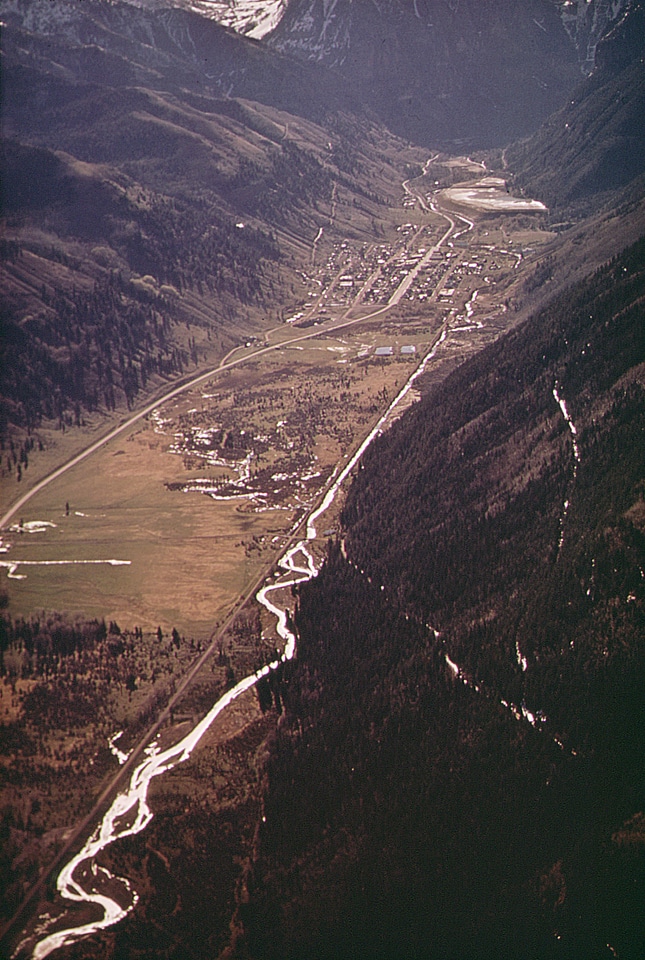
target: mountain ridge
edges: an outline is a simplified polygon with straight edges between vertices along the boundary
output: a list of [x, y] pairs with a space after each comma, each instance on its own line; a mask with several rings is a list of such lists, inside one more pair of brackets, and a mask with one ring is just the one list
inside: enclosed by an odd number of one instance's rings
[[[393, 0], [371, 7], [318, 0], [292, 0], [267, 42], [282, 51], [329, 66], [358, 88], [362, 96], [399, 134], [429, 144], [462, 138], [477, 146], [513, 139], [547, 116], [558, 104], [561, 90], [574, 85], [580, 70], [573, 67], [574, 62], [587, 73], [593, 68], [597, 44], [609, 26], [616, 22], [630, 3], [584, 2], [573, 3], [497, 4], [482, 15], [479, 4], [456, 4], [425, 0], [406, 5]], [[495, 49], [496, 68], [480, 54], [487, 49]], [[455, 113], [465, 118], [458, 130], [451, 129]], [[518, 43], [523, 50], [520, 70], [516, 61]], [[459, 63], [460, 71], [454, 72], [453, 61]]]
[[[403, 956], [421, 950], [426, 957], [530, 956], [548, 958], [619, 955], [636, 959], [642, 947], [636, 913], [645, 852], [641, 828], [644, 729], [638, 706], [645, 677], [643, 563], [645, 557], [642, 434], [645, 423], [645, 345], [642, 332], [645, 250], [644, 238], [536, 316], [462, 366], [368, 450], [347, 497], [341, 532], [318, 579], [299, 588], [299, 658], [281, 693], [286, 710], [268, 768], [258, 855], [248, 875], [249, 899], [238, 908], [244, 931], [237, 956], [285, 957]], [[315, 769], [318, 788], [304, 810], [300, 798]], [[630, 835], [632, 855], [618, 838]]]
[[[228, 960], [338, 960], [344, 956], [574, 960], [641, 957], [645, 843], [642, 694], [645, 679], [645, 509], [643, 500], [645, 404], [643, 185], [641, 153], [618, 165], [642, 99], [642, 2], [636, 0], [605, 39], [599, 11], [618, 17], [620, 3], [578, 3], [575, 25], [563, 23], [557, 3], [500, 4], [486, 23], [483, 3], [435, 4], [450, 28], [435, 48], [443, 55], [422, 74], [427, 36], [417, 27], [430, 2], [408, 4], [350, 5], [362, 32], [358, 64], [301, 63], [269, 45], [317, 4], [295, 1], [266, 42], [245, 38], [186, 9], [9, 0], [3, 42], [3, 239], [4, 346], [7, 374], [0, 429], [17, 428], [23, 445], [6, 454], [12, 483], [35, 468], [34, 432], [47, 417], [52, 435], [137, 404], [143, 392], [217, 362], [233, 347], [281, 323], [308, 281], [318, 239], [373, 245], [391, 204], [405, 220], [413, 183], [424, 209], [440, 200], [427, 153], [393, 137], [376, 113], [421, 142], [506, 143], [511, 134], [532, 132], [551, 103], [572, 99], [526, 142], [471, 159], [445, 157], [446, 178], [509, 176], [508, 188], [549, 197], [551, 219], [494, 224], [518, 280], [494, 306], [523, 324], [459, 367], [461, 346], [453, 342], [453, 375], [435, 387], [431, 371], [416, 382], [422, 400], [370, 448], [359, 467], [319, 577], [296, 590], [299, 657], [276, 676], [274, 698], [285, 714], [231, 746], [231, 769], [245, 748], [251, 755], [262, 784], [262, 812], [232, 805], [222, 819], [232, 876], [199, 885], [217, 841], [214, 813], [169, 795], [158, 843], [143, 839], [114, 855], [120, 871], [136, 860], [159, 899], [112, 932], [69, 949], [71, 955], [169, 956], [185, 945], [213, 956], [196, 919], [215, 889], [227, 907], [238, 896]], [[465, 222], [446, 253], [446, 270], [479, 269], [464, 252], [467, 210], [449, 210]], [[165, 851], [180, 862], [179, 822], [190, 822], [193, 852], [171, 878]], [[513, 79], [536, 63], [547, 91], [527, 75], [513, 104]], [[597, 65], [580, 87], [580, 59], [592, 44]], [[426, 306], [401, 304], [401, 335]], [[505, 56], [483, 75], [498, 28]], [[428, 82], [457, 49], [463, 58], [433, 85]], [[405, 66], [393, 95], [384, 96], [393, 63]], [[217, 793], [210, 766], [200, 784], [210, 801]], [[492, 93], [508, 98], [492, 129]], [[569, 151], [563, 123], [574, 123], [578, 150]], [[551, 240], [534, 251], [529, 245], [551, 225]], [[252, 850], [242, 883], [232, 874]], [[526, 96], [535, 89], [538, 101], [525, 116]], [[364, 86], [348, 90], [354, 68]], [[230, 838], [245, 830], [248, 846]]]
[[534, 0], [521, 6], [513, 2], [497, 5], [484, 11], [478, 3], [468, 1], [455, 8], [445, 3], [404, 5], [393, 2], [376, 6], [328, 4], [318, 0], [294, 0], [266, 42], [279, 50], [329, 65], [350, 83], [363, 101], [370, 104], [397, 134], [428, 145], [461, 139], [480, 146], [506, 141], [534, 126], [557, 106], [579, 74], [577, 55], [556, 8], [551, 3]]

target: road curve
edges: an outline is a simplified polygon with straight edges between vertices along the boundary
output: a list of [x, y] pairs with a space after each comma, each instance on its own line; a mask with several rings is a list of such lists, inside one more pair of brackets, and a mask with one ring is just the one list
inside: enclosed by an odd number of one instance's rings
[[[189, 390], [198, 384], [257, 357], [302, 341], [332, 334], [337, 331], [386, 313], [399, 302], [413, 281], [406, 276], [386, 305], [361, 316], [350, 318], [350, 314], [361, 299], [360, 294], [338, 320], [315, 330], [247, 352], [235, 359], [229, 359], [238, 347], [229, 352], [218, 365], [203, 372], [170, 389], [155, 399], [45, 477], [19, 499], [0, 519], [0, 529], [6, 526], [14, 515], [38, 492], [163, 404]], [[88, 828], [89, 824], [141, 757], [145, 744], [149, 742], [169, 714], [171, 708], [188, 686], [214, 648], [216, 636], [222, 634], [240, 607], [236, 604], [223, 626], [211, 636], [211, 642], [182, 680], [168, 704], [133, 752], [126, 764], [105, 788], [90, 813], [77, 828], [44, 875], [33, 887], [5, 932], [6, 937], [54, 868], [77, 842], [80, 834]], [[376, 434], [380, 431], [392, 408], [397, 405], [427, 364], [432, 359], [439, 344], [444, 340], [447, 331], [444, 325], [433, 347], [418, 367], [403, 389], [357, 451], [330, 489], [323, 491], [322, 503], [307, 518], [307, 539], [311, 539], [314, 519], [328, 507], [340, 485]], [[432, 211], [448, 220], [449, 227], [432, 250], [439, 248], [456, 228], [452, 218], [432, 205]], [[244, 592], [242, 604], [259, 589], [268, 574], [265, 570], [261, 577]], [[423, 197], [409, 189], [407, 180], [403, 188], [416, 198], [426, 211], [431, 212]], [[292, 551], [302, 525], [302, 520], [293, 532], [289, 541]], [[284, 328], [277, 327], [267, 333], [271, 333]]]
[[[241, 364], [265, 354], [305, 340], [327, 335], [333, 332], [378, 316], [397, 305], [409, 288], [421, 265], [418, 265], [412, 273], [401, 282], [387, 304], [364, 316], [349, 319], [350, 313], [365, 292], [365, 288], [342, 316], [340, 323], [331, 323], [314, 331], [254, 350], [233, 360], [228, 359], [239, 347], [235, 348], [226, 355], [218, 366], [209, 369], [170, 389], [74, 456], [39, 481], [10, 507], [0, 519], [0, 530], [6, 527], [18, 511], [40, 491], [116, 437], [128, 430], [133, 424], [150, 414], [153, 410], [197, 385]], [[421, 263], [425, 264], [430, 254], [444, 243], [455, 228], [455, 222], [450, 216], [433, 205], [429, 208], [423, 196], [411, 190], [408, 185], [411, 181], [407, 179], [402, 185], [405, 192], [417, 199], [424, 210], [434, 212], [449, 221], [449, 228]], [[428, 160], [424, 166], [424, 175], [429, 164], [436, 159], [436, 155]], [[267, 335], [282, 328], [278, 327], [268, 331]]]
[[[433, 345], [335, 479], [319, 495], [317, 502], [299, 522], [276, 565], [297, 576], [293, 579], [268, 583], [266, 569], [246, 592], [244, 603], [253, 594], [278, 620], [277, 631], [286, 644], [279, 659], [244, 678], [217, 700], [211, 709], [183, 739], [162, 752], [148, 747], [175, 704], [215, 649], [214, 640], [190, 669], [165, 708], [118, 773], [105, 788], [90, 814], [83, 820], [49, 869], [35, 886], [12, 922], [13, 926], [25, 907], [72, 848], [111, 794], [116, 793], [127, 772], [130, 777], [129, 787], [118, 792], [99, 824], [80, 850], [63, 868], [57, 880], [58, 891], [68, 900], [95, 904], [103, 910], [103, 918], [75, 927], [65, 928], [36, 940], [32, 954], [33, 960], [44, 960], [50, 953], [118, 922], [130, 912], [138, 898], [127, 878], [116, 878], [104, 868], [99, 868], [109, 882], [120, 881], [129, 894], [132, 902], [123, 908], [112, 897], [95, 888], [100, 878], [90, 867], [99, 852], [117, 839], [137, 833], [146, 828], [153, 815], [147, 803], [148, 788], [152, 779], [187, 759], [213, 721], [234, 699], [295, 654], [296, 638], [287, 623], [286, 611], [268, 600], [268, 593], [311, 579], [318, 574], [314, 559], [306, 545], [317, 537], [315, 522], [332, 504], [340, 488], [373, 440], [382, 432], [391, 416], [435, 355], [447, 332], [444, 324]], [[11, 956], [19, 955], [30, 941], [28, 936], [18, 944]], [[89, 882], [87, 890], [74, 875], [79, 868]], [[237, 612], [237, 605], [217, 634], [221, 636]], [[299, 552], [305, 558], [306, 566], [295, 564], [294, 559]], [[306, 538], [299, 539], [303, 527]]]
[[255, 350], [233, 360], [225, 360], [216, 367], [210, 369], [171, 389], [143, 408], [46, 476], [14, 503], [0, 519], [0, 530], [5, 528], [18, 511], [37, 493], [113, 439], [129, 429], [132, 425], [149, 414], [158, 407], [202, 382], [210, 379], [230, 369], [270, 352], [281, 349], [301, 341], [327, 335], [333, 332], [372, 318], [389, 309], [389, 304], [367, 315], [350, 320], [346, 319], [349, 311], [343, 315], [341, 322]]

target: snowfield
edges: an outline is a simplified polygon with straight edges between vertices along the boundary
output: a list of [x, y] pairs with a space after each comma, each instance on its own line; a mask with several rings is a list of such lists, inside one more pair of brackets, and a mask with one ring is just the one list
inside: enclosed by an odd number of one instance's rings
[[273, 30], [282, 18], [286, 8], [286, 0], [238, 0], [195, 0], [184, 4], [192, 10], [240, 33], [255, 39], [260, 39]]

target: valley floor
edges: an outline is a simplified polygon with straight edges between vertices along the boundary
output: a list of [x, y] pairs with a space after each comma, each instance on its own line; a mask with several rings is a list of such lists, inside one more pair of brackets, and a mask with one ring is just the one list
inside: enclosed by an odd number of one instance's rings
[[[6, 572], [11, 617], [33, 623], [43, 610], [65, 610], [72, 621], [105, 618], [111, 629], [93, 650], [77, 655], [72, 670], [25, 645], [18, 635], [5, 654], [1, 706], [6, 736], [17, 731], [1, 763], [9, 781], [11, 880], [4, 890], [7, 920], [27, 893], [36, 891], [21, 955], [67, 921], [67, 906], [48, 885], [47, 899], [34, 911], [54, 858], [84, 840], [100, 807], [124, 780], [118, 764], [129, 756], [128, 774], [156, 736], [157, 750], [179, 744], [225, 690], [282, 654], [285, 644], [269, 611], [248, 605], [261, 584], [276, 584], [278, 565], [304, 531], [309, 516], [374, 431], [382, 431], [432, 385], [513, 323], [512, 294], [534, 270], [540, 247], [553, 239], [530, 213], [470, 206], [470, 198], [500, 187], [482, 179], [482, 165], [461, 157], [450, 162], [463, 176], [462, 192], [440, 189], [445, 160], [434, 157], [425, 165], [423, 176], [402, 185], [400, 221], [389, 237], [369, 243], [316, 236], [310, 271], [302, 276], [302, 305], [285, 323], [231, 351], [221, 365], [133, 415], [20, 499], [5, 512], [0, 568]], [[237, 699], [230, 720], [214, 723], [186, 767], [156, 782], [150, 793], [156, 815], [149, 840], [124, 841], [75, 881], [82, 887], [115, 887], [110, 869], [129, 870], [142, 898], [116, 893], [116, 918], [133, 906], [137, 923], [153, 917], [162, 883], [158, 865], [175, 860], [166, 835], [168, 817], [182, 802], [189, 820], [206, 804], [217, 821], [235, 820], [240, 838], [211, 944], [225, 947], [235, 890], [251, 850], [259, 800], [253, 786], [261, 770], [262, 744], [276, 721], [252, 690]], [[64, 715], [44, 729], [38, 691], [46, 688], [49, 697], [78, 697], [78, 685], [99, 691], [95, 717]], [[308, 542], [312, 565], [318, 566], [338, 525], [341, 489]], [[214, 796], [202, 790], [200, 769], [209, 762], [222, 770]], [[118, 933], [91, 939], [97, 956], [111, 956]], [[76, 921], [96, 931], [97, 908], [84, 905]], [[396, 408], [391, 403], [424, 361], [421, 372]], [[142, 842], [150, 851], [143, 873], [133, 853]], [[281, 589], [280, 606], [293, 612], [293, 597]], [[69, 793], [70, 803], [60, 805], [60, 791]]]

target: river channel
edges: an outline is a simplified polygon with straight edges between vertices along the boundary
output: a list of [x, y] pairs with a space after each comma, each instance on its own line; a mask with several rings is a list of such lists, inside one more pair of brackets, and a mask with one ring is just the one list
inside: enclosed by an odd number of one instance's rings
[[[138, 894], [127, 878], [116, 877], [96, 861], [99, 853], [115, 841], [142, 832], [154, 816], [148, 801], [148, 790], [152, 780], [188, 759], [216, 718], [242, 694], [296, 653], [296, 636], [290, 627], [286, 608], [280, 605], [275, 595], [316, 576], [319, 571], [309, 546], [317, 536], [316, 523], [333, 503], [342, 485], [374, 439], [386, 429], [419, 376], [423, 373], [447, 335], [445, 326], [437, 340], [344, 467], [333, 474], [320, 500], [307, 517], [304, 538], [289, 548], [277, 562], [282, 573], [278, 580], [264, 584], [256, 595], [257, 601], [276, 617], [276, 631], [285, 644], [280, 658], [244, 678], [225, 693], [183, 739], [163, 751], [155, 739], [146, 747], [143, 758], [133, 772], [127, 788], [117, 794], [107, 812], [80, 851], [68, 861], [58, 875], [57, 888], [61, 896], [71, 903], [92, 904], [101, 911], [101, 918], [77, 925], [70, 925], [51, 932], [51, 926], [60, 924], [62, 917], [43, 917], [37, 929], [38, 939], [30, 954], [36, 960], [41, 960], [61, 948], [116, 924], [131, 912], [138, 901]], [[28, 945], [23, 939], [12, 956], [19, 956]]]

